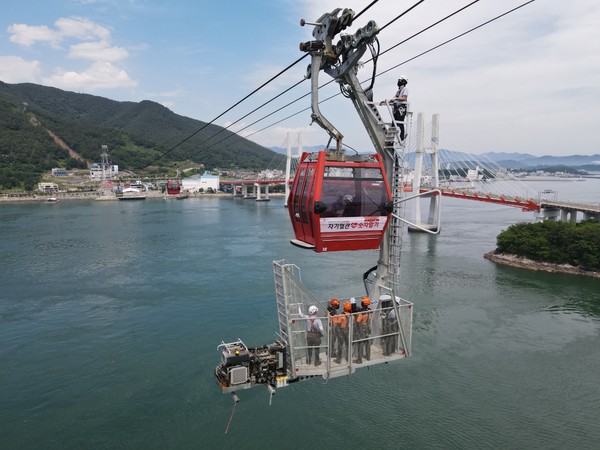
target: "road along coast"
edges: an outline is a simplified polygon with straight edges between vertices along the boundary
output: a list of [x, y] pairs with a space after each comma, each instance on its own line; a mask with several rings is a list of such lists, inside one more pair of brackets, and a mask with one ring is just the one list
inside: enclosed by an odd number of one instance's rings
[[[92, 191], [88, 192], [43, 194], [37, 195], [33, 194], [29, 195], [25, 194], [0, 194], [0, 203], [19, 202], [47, 202], [49, 198], [53, 197], [61, 200], [119, 200], [114, 194], [104, 194], [99, 191]], [[215, 197], [234, 198], [231, 193], [217, 192], [219, 193], [190, 193], [188, 198], [210, 198]], [[152, 199], [175, 198], [175, 195], [170, 196], [159, 191], [143, 191], [146, 198]], [[278, 193], [269, 193], [269, 197], [281, 197], [286, 194]]]
[[493, 252], [488, 252], [484, 254], [484, 258], [498, 264], [538, 271], [543, 271], [553, 273], [562, 273], [600, 278], [600, 272], [582, 269], [582, 268], [564, 264], [561, 265], [535, 261], [514, 255], [496, 254]]

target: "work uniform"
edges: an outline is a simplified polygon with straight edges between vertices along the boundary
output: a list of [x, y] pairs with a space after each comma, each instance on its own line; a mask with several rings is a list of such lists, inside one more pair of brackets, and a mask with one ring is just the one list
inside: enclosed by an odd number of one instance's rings
[[363, 356], [368, 362], [370, 359], [370, 352], [371, 340], [363, 340], [369, 338], [371, 330], [370, 329], [370, 321], [371, 311], [368, 306], [363, 306], [357, 316], [358, 338], [364, 341], [358, 343], [358, 362], [361, 363]]
[[384, 335], [391, 335], [389, 336], [385, 336], [384, 340], [383, 351], [383, 355], [387, 356], [395, 352], [397, 347], [398, 329], [398, 323], [395, 310], [392, 306], [383, 318], [382, 331]]
[[347, 350], [348, 328], [348, 318], [346, 317], [347, 313], [337, 314], [332, 317], [333, 333], [333, 342], [332, 347], [333, 351], [331, 355], [335, 357], [335, 362], [339, 364], [341, 361], [342, 353], [345, 346], [346, 348], [345, 358], [347, 361]]
[[[400, 128], [400, 132], [401, 140], [405, 140], [405, 128], [404, 121], [407, 111], [407, 100], [395, 100], [393, 107], [394, 119], [397, 123], [398, 127]], [[395, 96], [396, 98], [406, 96], [408, 99], [408, 89], [405, 84], [398, 89], [398, 90]]]
[[320, 351], [319, 347], [321, 343], [321, 339], [323, 335], [323, 328], [321, 320], [315, 316], [311, 316], [310, 318], [306, 320], [307, 328], [307, 361], [310, 365], [314, 354], [314, 362], [315, 366], [321, 365], [320, 358]]

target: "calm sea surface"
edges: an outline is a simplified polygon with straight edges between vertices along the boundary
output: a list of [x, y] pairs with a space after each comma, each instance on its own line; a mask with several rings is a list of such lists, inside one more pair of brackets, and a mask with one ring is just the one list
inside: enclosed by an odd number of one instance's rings
[[[291, 228], [281, 198], [263, 203], [224, 197], [180, 201], [151, 199], [141, 202], [62, 201], [56, 204], [0, 204], [0, 449], [177, 449], [240, 448], [455, 449], [598, 449], [600, 438], [600, 280], [526, 271], [494, 265], [481, 256], [495, 247], [496, 234], [516, 222], [533, 220], [533, 215], [517, 209], [444, 198], [442, 235], [407, 234], [404, 241], [402, 296], [415, 302], [413, 357], [330, 381], [310, 380], [279, 390], [270, 407], [266, 389], [241, 390], [229, 432], [224, 434], [234, 405], [230, 396], [220, 393], [212, 374], [219, 360], [218, 343], [241, 338], [249, 345], [271, 343], [277, 330], [272, 260], [285, 259], [300, 266], [304, 283], [320, 298], [363, 294], [361, 273], [376, 263], [377, 252], [356, 252], [319, 255], [290, 246]], [[560, 199], [600, 203], [600, 180], [531, 183], [532, 192], [556, 188]]]

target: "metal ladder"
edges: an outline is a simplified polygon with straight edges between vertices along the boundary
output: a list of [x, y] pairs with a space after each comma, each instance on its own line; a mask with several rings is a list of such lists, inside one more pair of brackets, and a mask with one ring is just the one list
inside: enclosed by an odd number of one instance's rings
[[[397, 292], [400, 285], [400, 265], [402, 244], [404, 227], [403, 222], [397, 217], [403, 217], [405, 205], [403, 201], [404, 197], [404, 176], [403, 169], [405, 144], [400, 141], [399, 132], [399, 128], [393, 123], [387, 127], [386, 134], [386, 150], [388, 142], [392, 142], [393, 148], [389, 149], [393, 151], [393, 174], [391, 182], [392, 184], [392, 197], [394, 205], [394, 213], [390, 220], [390, 237], [389, 268], [389, 274], [390, 286], [393, 292]], [[407, 113], [408, 123], [405, 122], [405, 133], [407, 136], [411, 126], [412, 113]], [[390, 139], [388, 141], [388, 135], [390, 135]]]
[[287, 269], [284, 269], [285, 261], [273, 261], [274, 278], [279, 328], [279, 336], [287, 346], [285, 366], [288, 370], [288, 373], [294, 373], [292, 371], [291, 343], [289, 333], [287, 314], [286, 292], [283, 271]]
[[[387, 106], [392, 122], [385, 122], [382, 118], [380, 113], [374, 102], [367, 102], [368, 109], [376, 120], [384, 134], [384, 148], [393, 158], [393, 173], [391, 182], [392, 198], [394, 205], [394, 213], [391, 218], [388, 226], [391, 227], [390, 233], [389, 272], [390, 289], [394, 292], [398, 290], [400, 282], [400, 263], [403, 233], [403, 222], [397, 217], [403, 217], [404, 204], [403, 200], [404, 196], [404, 176], [403, 171], [404, 153], [406, 146], [406, 141], [401, 141], [400, 136], [400, 130], [393, 118], [393, 114], [388, 104]], [[405, 137], [409, 135], [412, 122], [412, 112], [408, 111], [405, 118]]]

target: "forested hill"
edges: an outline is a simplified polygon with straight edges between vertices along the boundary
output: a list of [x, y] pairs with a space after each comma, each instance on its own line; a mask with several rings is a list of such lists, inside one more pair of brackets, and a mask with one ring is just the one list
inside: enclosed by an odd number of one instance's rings
[[[97, 96], [76, 93], [30, 83], [10, 84], [0, 82], [0, 188], [22, 187], [35, 183], [43, 172], [55, 167], [83, 167], [92, 162], [100, 162], [101, 145], [108, 145], [111, 161], [124, 169], [138, 171], [142, 169], [160, 171], [182, 162], [204, 164], [207, 169], [228, 168], [263, 169], [281, 155], [214, 125], [209, 125], [175, 150], [168, 150], [204, 126], [203, 122], [175, 114], [167, 108], [153, 101], [131, 102], [120, 102]], [[156, 161], [165, 152], [165, 156]]]

